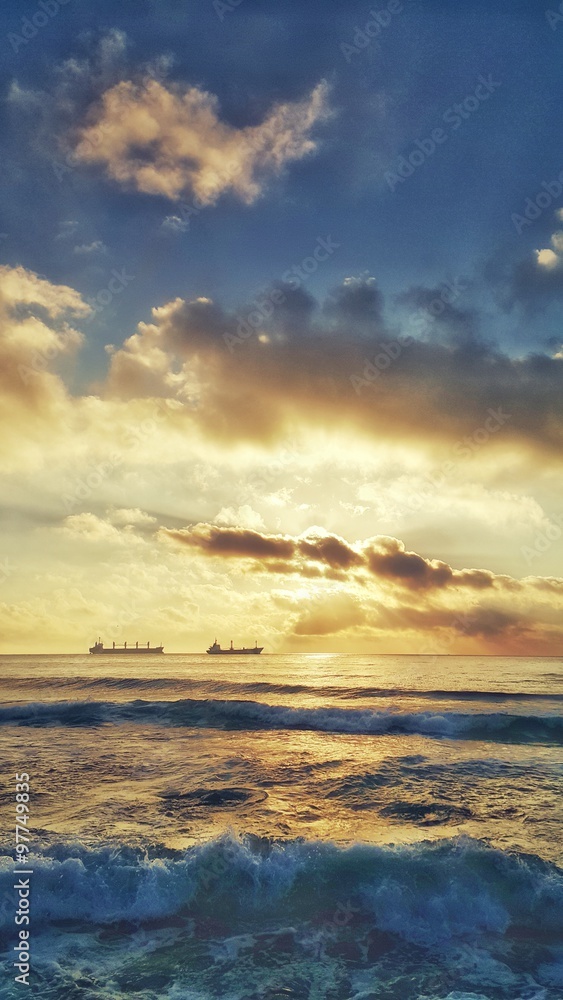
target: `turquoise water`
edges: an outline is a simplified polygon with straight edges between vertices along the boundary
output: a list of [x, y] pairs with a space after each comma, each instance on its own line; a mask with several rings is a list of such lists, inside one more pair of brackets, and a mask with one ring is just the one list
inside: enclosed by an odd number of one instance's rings
[[124, 658], [62, 657], [3, 657], [0, 744], [4, 765], [1, 791], [5, 817], [14, 812], [14, 773], [30, 773], [32, 838], [31, 973], [29, 990], [14, 983], [8, 954], [16, 942], [13, 835], [5, 825], [0, 863], [1, 923], [6, 999], [28, 993], [48, 998], [168, 1000], [314, 998], [341, 1000], [560, 1000], [563, 996], [563, 884], [561, 831], [563, 660], [550, 658], [265, 655], [223, 662], [203, 655]]

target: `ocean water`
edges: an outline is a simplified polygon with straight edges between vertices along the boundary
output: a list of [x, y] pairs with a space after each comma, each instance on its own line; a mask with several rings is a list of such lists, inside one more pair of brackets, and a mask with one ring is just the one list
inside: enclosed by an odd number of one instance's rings
[[[269, 655], [259, 657], [215, 658], [203, 655], [139, 657], [38, 656], [0, 657], [1, 692], [0, 721], [2, 832], [0, 867], [0, 931], [4, 974], [0, 997], [38, 996], [47, 1000], [389, 1000], [563, 1000], [563, 658]], [[31, 986], [14, 983], [15, 908], [14, 870], [15, 773], [30, 774]]]

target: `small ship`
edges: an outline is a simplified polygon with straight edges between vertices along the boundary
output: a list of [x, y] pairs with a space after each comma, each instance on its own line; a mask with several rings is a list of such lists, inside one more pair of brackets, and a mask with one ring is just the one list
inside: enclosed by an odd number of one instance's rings
[[258, 647], [256, 642], [255, 647], [234, 648], [232, 639], [231, 641], [230, 648], [224, 649], [218, 643], [216, 638], [213, 644], [205, 651], [209, 654], [218, 655], [223, 655], [236, 654], [240, 655], [259, 654], [262, 652], [264, 647]]
[[99, 637], [98, 640], [88, 651], [92, 654], [161, 654], [165, 651], [163, 645], [150, 647], [150, 643], [140, 645], [137, 641], [134, 645], [129, 645], [125, 641], [123, 645], [117, 645], [114, 641], [111, 648], [104, 646]]

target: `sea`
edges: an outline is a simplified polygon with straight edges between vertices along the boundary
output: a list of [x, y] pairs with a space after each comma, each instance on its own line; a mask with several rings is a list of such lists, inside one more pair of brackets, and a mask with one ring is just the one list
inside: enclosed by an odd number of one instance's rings
[[[0, 738], [2, 823], [0, 872], [1, 1000], [35, 996], [45, 1000], [518, 1000], [563, 1000], [563, 658], [274, 654], [258, 656], [1, 656]], [[16, 982], [18, 950], [20, 940], [29, 955], [29, 981]], [[24, 848], [16, 855], [16, 817]]]

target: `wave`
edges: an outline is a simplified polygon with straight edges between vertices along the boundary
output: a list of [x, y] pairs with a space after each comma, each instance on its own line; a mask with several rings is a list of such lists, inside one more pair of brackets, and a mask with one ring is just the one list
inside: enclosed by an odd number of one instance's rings
[[[173, 695], [190, 694], [209, 699], [223, 695], [232, 696], [239, 701], [251, 696], [300, 695], [307, 697], [332, 699], [336, 702], [363, 701], [374, 699], [395, 699], [419, 701], [478, 702], [500, 705], [504, 702], [534, 703], [538, 702], [559, 704], [563, 699], [563, 693], [440, 689], [417, 691], [411, 688], [361, 687], [348, 687], [336, 685], [287, 684], [264, 681], [241, 682], [191, 678], [141, 677], [47, 678], [21, 677], [13, 678], [12, 687], [39, 693], [43, 690], [51, 691], [54, 683], [67, 690], [79, 692], [85, 690], [147, 692], [156, 691]], [[9, 699], [4, 698], [5, 705]]]
[[16, 704], [0, 707], [0, 724], [41, 727], [58, 725], [90, 727], [106, 724], [140, 723], [179, 727], [198, 727], [228, 730], [299, 730], [346, 734], [383, 735], [417, 734], [437, 738], [527, 743], [563, 744], [563, 717], [556, 715], [517, 715], [505, 713], [483, 713], [425, 712], [413, 713], [379, 712], [368, 709], [320, 708], [300, 708], [249, 701], [231, 701], [182, 699], [175, 701], [153, 701], [111, 702], [74, 701]]
[[493, 691], [484, 689], [440, 689], [418, 690], [412, 688], [363, 686], [353, 687], [334, 685], [312, 685], [301, 683], [274, 683], [266, 681], [237, 682], [202, 678], [124, 677], [109, 676], [90, 678], [70, 678], [62, 675], [54, 677], [13, 677], [13, 684], [19, 688], [52, 689], [54, 685], [86, 690], [91, 689], [197, 691], [213, 693], [244, 694], [276, 694], [285, 695], [302, 694], [348, 700], [358, 700], [371, 698], [462, 701], [504, 702], [563, 701], [563, 693], [510, 691], [506, 690]]
[[[399, 847], [358, 844], [345, 848], [329, 843], [225, 836], [182, 851], [156, 847], [134, 848], [115, 842], [96, 846], [60, 841], [31, 856], [34, 972], [44, 997], [96, 996], [135, 996], [201, 1000], [302, 1000], [313, 997], [370, 1000], [376, 996], [424, 998], [428, 1000], [560, 1000], [563, 981], [559, 939], [563, 920], [563, 870], [532, 855], [505, 852], [466, 837]], [[14, 937], [12, 844], [6, 844], [6, 856], [0, 858], [0, 929], [7, 959], [12, 953]], [[2, 997], [18, 999], [18, 984], [6, 985]]]
[[[358, 844], [344, 849], [327, 842], [275, 842], [248, 836], [240, 839], [227, 835], [181, 852], [136, 849], [119, 844], [92, 848], [79, 843], [52, 845], [41, 855], [31, 856], [34, 883], [42, 888], [34, 896], [34, 921], [37, 925], [70, 920], [106, 925], [127, 921], [140, 923], [179, 917], [222, 915], [228, 930], [240, 924], [286, 926], [332, 918], [335, 927], [353, 919], [370, 921], [374, 927], [417, 945], [429, 946], [484, 933], [503, 934], [514, 927], [547, 937], [560, 931], [563, 921], [563, 870], [532, 855], [510, 854], [466, 837], [399, 847]], [[14, 878], [12, 857], [0, 858], [0, 891], [9, 896]], [[0, 912], [6, 928], [14, 920], [11, 912]]]

